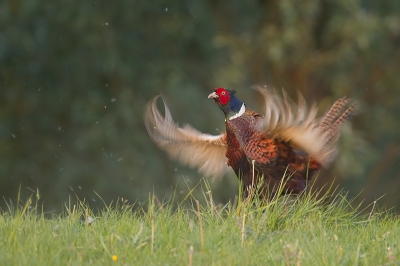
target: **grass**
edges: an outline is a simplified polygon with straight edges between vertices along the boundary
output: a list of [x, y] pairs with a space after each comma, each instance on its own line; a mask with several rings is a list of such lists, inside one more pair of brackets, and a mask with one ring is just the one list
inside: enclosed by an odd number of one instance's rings
[[393, 213], [380, 211], [369, 206], [369, 212], [363, 214], [342, 196], [337, 196], [332, 199], [327, 196], [304, 195], [288, 203], [289, 198], [281, 198], [264, 205], [254, 199], [250, 202], [240, 201], [223, 206], [214, 204], [211, 192], [204, 192], [201, 205], [191, 194], [182, 204], [160, 203], [151, 195], [145, 206], [138, 208], [121, 200], [115, 204], [105, 206], [103, 210], [94, 213], [84, 201], [79, 201], [77, 205], [67, 206], [62, 214], [48, 218], [32, 200], [17, 206], [10, 204], [8, 210], [0, 214], [0, 265], [399, 265], [400, 231], [399, 219]]

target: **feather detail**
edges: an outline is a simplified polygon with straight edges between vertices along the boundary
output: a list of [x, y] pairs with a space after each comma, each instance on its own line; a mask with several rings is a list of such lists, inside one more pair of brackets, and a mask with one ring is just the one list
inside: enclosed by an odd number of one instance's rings
[[183, 127], [179, 127], [173, 120], [168, 107], [164, 101], [165, 113], [163, 117], [156, 106], [158, 95], [147, 104], [145, 112], [145, 126], [152, 140], [156, 143], [158, 147], [166, 151], [172, 158], [177, 159], [182, 163], [197, 169], [206, 176], [210, 176], [214, 178], [221, 178], [229, 168], [227, 165], [227, 159], [225, 155], [227, 148], [226, 134], [216, 135], [203, 134], [188, 124]]
[[258, 125], [258, 129], [266, 132], [270, 135], [290, 143], [291, 146], [304, 151], [311, 155], [320, 153], [324, 146], [325, 142], [318, 129], [316, 119], [317, 109], [315, 105], [308, 108], [303, 97], [299, 93], [299, 100], [297, 104], [292, 101], [285, 91], [283, 91], [283, 98], [274, 90], [269, 91], [261, 88], [255, 88], [261, 93], [264, 98], [265, 104], [265, 114], [262, 122]]
[[349, 107], [341, 114], [341, 110], [348, 104], [349, 99], [344, 97], [337, 100], [326, 114], [320, 119], [316, 118], [318, 109], [315, 104], [308, 108], [306, 102], [301, 94], [297, 95], [299, 99], [297, 104], [290, 98], [284, 90], [282, 90], [283, 97], [278, 94], [274, 89], [270, 91], [259, 87], [255, 88], [261, 93], [264, 98], [265, 106], [265, 114], [263, 120], [258, 126], [258, 130], [266, 131], [272, 136], [283, 140], [287, 142], [296, 149], [302, 150], [308, 154], [320, 164], [325, 165], [331, 162], [336, 152], [335, 142], [339, 136], [341, 125], [352, 116], [352, 112], [356, 105], [355, 103]]
[[337, 139], [341, 125], [353, 116], [352, 112], [357, 105], [357, 103], [354, 103], [351, 105], [340, 115], [340, 113], [343, 108], [350, 100], [350, 99], [343, 97], [336, 101], [330, 109], [322, 118], [319, 124], [319, 128], [322, 134], [326, 139], [327, 144], [333, 140]]
[[327, 128], [329, 128], [345, 105], [349, 102], [350, 99], [345, 97], [341, 97], [343, 98], [338, 99], [332, 106], [329, 111], [325, 113], [325, 114], [321, 119], [318, 126], [322, 132], [326, 131]]

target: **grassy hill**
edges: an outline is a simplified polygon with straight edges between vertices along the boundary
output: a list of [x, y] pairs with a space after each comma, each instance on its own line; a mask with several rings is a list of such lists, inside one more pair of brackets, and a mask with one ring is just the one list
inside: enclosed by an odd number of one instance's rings
[[373, 203], [367, 211], [352, 207], [345, 197], [340, 195], [333, 198], [328, 196], [304, 195], [295, 199], [281, 198], [264, 205], [256, 200], [246, 201], [239, 201], [222, 206], [213, 202], [211, 192], [204, 192], [200, 203], [190, 194], [184, 202], [177, 204], [159, 202], [155, 196], [150, 196], [147, 204], [129, 204], [122, 200], [94, 213], [84, 201], [79, 201], [77, 205], [67, 206], [62, 214], [48, 218], [32, 200], [17, 206], [9, 204], [9, 208], [0, 214], [0, 265], [6, 265], [399, 265], [400, 261], [400, 229], [399, 220], [393, 213], [380, 211]]

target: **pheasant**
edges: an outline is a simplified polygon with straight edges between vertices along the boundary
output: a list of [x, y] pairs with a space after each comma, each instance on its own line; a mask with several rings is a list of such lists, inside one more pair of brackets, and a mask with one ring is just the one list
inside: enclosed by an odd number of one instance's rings
[[248, 197], [254, 189], [260, 199], [269, 199], [273, 197], [288, 194], [296, 195], [304, 191], [311, 178], [318, 170], [332, 162], [337, 153], [336, 142], [340, 134], [340, 129], [343, 124], [352, 117], [356, 103], [349, 105], [350, 100], [345, 97], [338, 99], [329, 110], [320, 118], [316, 118], [317, 110], [315, 104], [309, 109], [303, 97], [299, 93], [299, 100], [297, 104], [292, 101], [284, 90], [281, 97], [277, 92], [261, 88], [257, 88], [265, 100], [265, 111], [264, 116], [252, 110], [235, 96], [236, 91], [223, 88], [218, 88], [207, 97], [214, 101], [224, 113], [225, 117], [226, 132], [216, 136], [202, 133], [188, 125], [180, 127], [173, 121], [170, 111], [165, 103], [165, 116], [161, 115], [156, 105], [159, 95], [148, 103], [145, 113], [145, 125], [150, 136], [159, 148], [163, 149], [173, 158], [177, 158], [182, 163], [196, 168], [206, 176], [217, 178], [222, 177], [230, 166], [241, 181], [243, 197]]

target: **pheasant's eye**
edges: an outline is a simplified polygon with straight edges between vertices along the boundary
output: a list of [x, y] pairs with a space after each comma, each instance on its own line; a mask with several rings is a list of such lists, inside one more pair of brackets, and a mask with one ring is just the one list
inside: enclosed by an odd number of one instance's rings
[[224, 90], [221, 94], [224, 95], [226, 94]]

